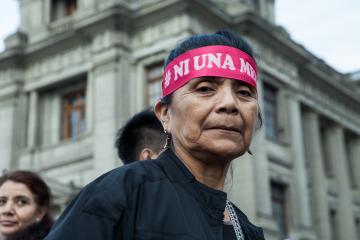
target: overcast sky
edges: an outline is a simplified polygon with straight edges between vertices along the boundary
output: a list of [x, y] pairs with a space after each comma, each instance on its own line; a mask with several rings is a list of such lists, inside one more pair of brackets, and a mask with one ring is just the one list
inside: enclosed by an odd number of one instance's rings
[[[282, 25], [290, 34], [293, 40], [303, 45], [314, 54], [325, 61], [336, 70], [346, 73], [360, 70], [360, 0], [275, 0], [276, 4], [276, 20], [277, 24]], [[0, 51], [3, 51], [3, 39], [8, 35], [16, 30], [19, 24], [18, 7], [17, 0], [1, 0], [0, 15]]]

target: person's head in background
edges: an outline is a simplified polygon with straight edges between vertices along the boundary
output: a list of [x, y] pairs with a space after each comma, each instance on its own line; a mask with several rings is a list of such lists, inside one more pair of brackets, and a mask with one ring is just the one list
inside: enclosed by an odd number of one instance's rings
[[[40, 227], [44, 238], [50, 229], [53, 223], [53, 219], [49, 211], [52, 197], [50, 190], [44, 181], [39, 176], [32, 172], [26, 171], [14, 171], [6, 173], [0, 177], [0, 233], [7, 239], [12, 237], [31, 228], [35, 225]], [[34, 239], [28, 235], [32, 232], [27, 232], [28, 239]], [[36, 234], [40, 234], [38, 231]]]
[[153, 159], [157, 157], [162, 148], [164, 147], [166, 139], [166, 135], [164, 132], [162, 125], [151, 108], [139, 112], [128, 120], [122, 128], [118, 131], [115, 144], [119, 158], [121, 159], [124, 164], [127, 164], [139, 160]]

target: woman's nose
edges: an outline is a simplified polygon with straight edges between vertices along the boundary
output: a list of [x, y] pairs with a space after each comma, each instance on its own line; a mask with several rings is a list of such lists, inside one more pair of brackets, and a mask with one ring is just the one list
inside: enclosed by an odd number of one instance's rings
[[219, 95], [219, 102], [217, 108], [216, 107], [217, 112], [221, 113], [234, 114], [238, 114], [239, 112], [238, 101], [235, 94], [232, 90], [233, 89], [229, 89], [223, 88], [225, 89], [220, 90]]
[[13, 204], [11, 202], [7, 202], [7, 203], [3, 205], [0, 209], [0, 213], [4, 215], [8, 215], [13, 213], [14, 211]]

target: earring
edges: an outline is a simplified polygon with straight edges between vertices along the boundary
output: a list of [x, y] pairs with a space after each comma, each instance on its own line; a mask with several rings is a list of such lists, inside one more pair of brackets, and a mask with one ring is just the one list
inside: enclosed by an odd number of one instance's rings
[[37, 218], [35, 220], [37, 223], [41, 221], [39, 220], [41, 219]]
[[166, 138], [165, 144], [163, 148], [164, 149], [166, 149], [170, 147], [171, 143], [171, 134], [166, 131], [166, 129], [164, 129], [164, 134], [165, 132]]
[[247, 152], [248, 152], [248, 155], [249, 153], [252, 157], [253, 155], [253, 154], [249, 148]]

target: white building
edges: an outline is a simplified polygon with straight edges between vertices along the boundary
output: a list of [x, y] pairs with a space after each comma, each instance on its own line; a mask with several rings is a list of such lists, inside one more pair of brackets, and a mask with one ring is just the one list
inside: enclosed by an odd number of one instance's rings
[[255, 156], [246, 155], [234, 163], [232, 181], [229, 177], [227, 188], [231, 199], [243, 209], [251, 220], [264, 228], [267, 239], [283, 239], [289, 236], [294, 239], [341, 240], [360, 239], [360, 93], [357, 74], [347, 75], [339, 73], [289, 38], [286, 32], [274, 23], [274, 0], [65, 0], [20, 0], [21, 22], [19, 31], [5, 39], [6, 50], [0, 54], [0, 169], [28, 169], [41, 173], [52, 187], [58, 206], [62, 207], [76, 190], [101, 174], [119, 165], [114, 148], [115, 133], [128, 117], [154, 102], [159, 96], [163, 61], [168, 52], [182, 39], [196, 33], [210, 32], [222, 28], [229, 28], [247, 38], [256, 51], [260, 70], [260, 103], [265, 120], [264, 128], [258, 132], [251, 149]]

